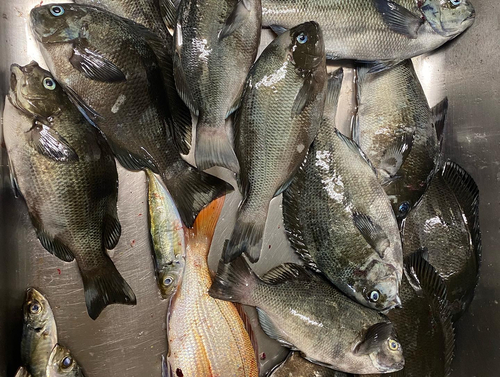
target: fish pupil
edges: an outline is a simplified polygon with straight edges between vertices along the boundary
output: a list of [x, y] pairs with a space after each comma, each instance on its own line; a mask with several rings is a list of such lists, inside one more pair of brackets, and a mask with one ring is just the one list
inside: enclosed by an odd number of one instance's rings
[[72, 362], [71, 358], [67, 356], [68, 357], [65, 357], [62, 361], [62, 365], [64, 368], [68, 368], [71, 364]]
[[50, 10], [51, 14], [55, 16], [59, 16], [63, 14], [65, 9], [60, 6], [54, 6], [50, 8]]
[[302, 44], [306, 43], [308, 39], [307, 35], [303, 34], [305, 33], [301, 33], [296, 37], [298, 38], [296, 38], [299, 43]]

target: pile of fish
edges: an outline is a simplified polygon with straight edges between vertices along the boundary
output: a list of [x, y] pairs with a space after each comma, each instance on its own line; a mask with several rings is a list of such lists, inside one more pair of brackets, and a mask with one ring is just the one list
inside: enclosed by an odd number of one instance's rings
[[[35, 63], [11, 66], [9, 102], [19, 111], [16, 121], [3, 125], [13, 185], [25, 199], [40, 245], [62, 261], [77, 261], [83, 283], [88, 314], [94, 320], [110, 304], [136, 305], [137, 298], [108, 255], [122, 235], [117, 212], [118, 180], [115, 158], [126, 170], [145, 171], [148, 181], [149, 224], [158, 287], [162, 298], [168, 300], [167, 331], [168, 353], [163, 363], [162, 376], [259, 376], [258, 345], [243, 305], [256, 307], [260, 327], [270, 337], [293, 351], [271, 376], [345, 376], [349, 375], [449, 376], [454, 350], [454, 324], [471, 304], [479, 276], [481, 241], [478, 216], [479, 191], [472, 177], [457, 164], [446, 159], [442, 151], [447, 99], [430, 108], [410, 58], [432, 51], [463, 32], [474, 23], [475, 12], [468, 0], [205, 0], [76, 0], [74, 4], [47, 4], [31, 9], [31, 26], [49, 71]], [[83, 372], [67, 349], [58, 345], [56, 325], [48, 302], [36, 289], [29, 289], [24, 309], [21, 376], [83, 376]], [[258, 277], [249, 264], [259, 261], [271, 199], [283, 193], [283, 221], [291, 247], [304, 263], [285, 263]], [[223, 249], [216, 276], [210, 272], [207, 259], [225, 198], [234, 187], [203, 170], [216, 166], [234, 171], [243, 198], [237, 210], [235, 226]], [[350, 135], [341, 134], [335, 123], [344, 71], [330, 67], [331, 60], [342, 66], [346, 60], [356, 65], [356, 110]], [[271, 28], [278, 36], [257, 56], [262, 26]], [[187, 163], [184, 155], [192, 151], [197, 168]]]

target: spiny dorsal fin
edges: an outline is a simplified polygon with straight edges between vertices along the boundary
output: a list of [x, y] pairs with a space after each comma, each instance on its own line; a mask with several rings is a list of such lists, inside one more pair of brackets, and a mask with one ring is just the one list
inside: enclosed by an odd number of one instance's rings
[[303, 266], [293, 263], [285, 263], [272, 269], [262, 276], [261, 279], [264, 282], [268, 284], [280, 284], [290, 280], [294, 280], [297, 279], [301, 281], [309, 281], [312, 277], [310, 272]]

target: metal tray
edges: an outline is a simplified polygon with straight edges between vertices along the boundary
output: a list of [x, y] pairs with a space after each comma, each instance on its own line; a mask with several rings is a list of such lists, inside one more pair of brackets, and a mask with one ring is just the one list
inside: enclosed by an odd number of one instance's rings
[[[75, 263], [62, 262], [45, 251], [36, 238], [23, 200], [15, 198], [10, 187], [6, 152], [2, 147], [0, 158], [0, 376], [13, 376], [20, 362], [19, 355], [22, 315], [21, 308], [26, 288], [32, 286], [39, 288], [50, 300], [58, 325], [59, 341], [71, 349], [89, 377], [133, 377], [160, 376], [160, 357], [166, 350], [165, 318], [167, 303], [161, 300], [154, 278], [147, 224], [146, 180], [144, 173], [127, 171], [119, 167], [119, 192], [118, 213], [122, 226], [122, 236], [111, 256], [118, 269], [136, 293], [138, 304], [134, 307], [116, 305], [108, 307], [95, 322], [86, 313], [82, 283]], [[453, 366], [453, 377], [497, 376], [500, 369], [500, 306], [500, 257], [497, 251], [500, 225], [498, 213], [500, 209], [500, 61], [500, 3], [494, 0], [473, 0], [477, 15], [475, 25], [462, 36], [430, 55], [416, 58], [415, 63], [430, 104], [434, 105], [447, 94], [450, 104], [446, 126], [445, 148], [446, 156], [459, 163], [472, 174], [480, 189], [480, 215], [483, 243], [483, 261], [479, 285], [472, 306], [457, 325], [455, 360]], [[26, 64], [35, 59], [44, 65], [29, 28], [29, 9], [41, 2], [34, 0], [0, 0], [0, 117], [5, 103], [4, 121], [8, 122], [13, 113], [5, 96], [8, 90], [9, 67], [11, 63]], [[272, 202], [265, 236], [263, 256], [255, 268], [257, 273], [262, 273], [284, 261], [296, 261], [285, 237], [281, 220], [280, 197]], [[208, 260], [214, 269], [221, 253], [223, 241], [231, 233], [240, 196], [236, 192], [228, 195]], [[352, 72], [347, 68], [337, 120], [340, 130], [347, 130], [352, 109]], [[266, 357], [259, 361], [264, 372], [287, 352], [259, 332], [260, 346]], [[209, 171], [235, 184], [233, 175], [223, 169], [215, 168]], [[271, 40], [270, 34], [264, 33], [263, 46]]]

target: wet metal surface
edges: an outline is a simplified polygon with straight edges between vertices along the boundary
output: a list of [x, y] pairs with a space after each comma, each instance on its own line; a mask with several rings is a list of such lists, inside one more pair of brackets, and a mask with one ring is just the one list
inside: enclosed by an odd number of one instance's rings
[[[2, 147], [0, 161], [0, 376], [13, 376], [18, 366], [21, 328], [21, 305], [27, 286], [35, 286], [45, 294], [51, 303], [58, 326], [60, 342], [71, 349], [89, 377], [111, 377], [160, 376], [160, 355], [166, 351], [165, 317], [167, 303], [161, 300], [154, 278], [147, 224], [146, 178], [143, 172], [130, 172], [118, 167], [120, 179], [118, 213], [122, 226], [122, 236], [111, 256], [118, 269], [136, 293], [138, 305], [134, 307], [116, 305], [106, 308], [97, 321], [91, 321], [86, 312], [82, 285], [76, 264], [62, 262], [45, 251], [35, 237], [23, 200], [14, 198], [10, 186], [5, 151]], [[500, 4], [495, 0], [474, 0], [477, 13], [476, 23], [467, 33], [432, 55], [415, 59], [416, 68], [432, 107], [447, 94], [450, 104], [445, 134], [446, 155], [460, 164], [473, 175], [481, 192], [481, 225], [483, 237], [483, 262], [479, 287], [471, 307], [457, 325], [457, 345], [453, 377], [496, 376], [500, 367], [500, 278], [500, 257], [498, 252], [500, 199], [500, 48]], [[32, 0], [0, 0], [0, 111], [7, 91], [10, 64], [14, 62], [25, 65], [34, 59], [44, 65], [27, 23], [30, 8], [40, 2]], [[271, 206], [261, 259], [255, 267], [257, 273], [262, 273], [283, 261], [296, 260], [285, 237], [281, 219], [280, 198], [275, 198]], [[209, 259], [212, 269], [217, 265], [224, 239], [232, 232], [236, 208], [240, 198], [237, 192], [227, 197]], [[352, 94], [352, 72], [347, 69], [337, 121], [342, 131], [348, 133], [353, 101]], [[266, 356], [261, 362], [265, 371], [273, 363], [270, 359], [278, 348], [275, 343], [267, 340], [260, 343]], [[222, 169], [209, 170], [235, 184], [233, 175]], [[7, 103], [4, 121], [15, 115]], [[270, 41], [270, 34], [264, 33], [263, 44]], [[266, 339], [260, 330], [259, 339]]]

